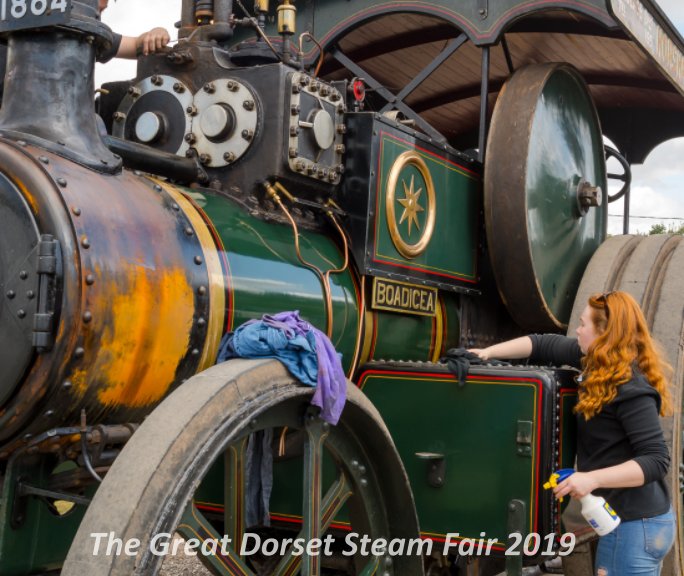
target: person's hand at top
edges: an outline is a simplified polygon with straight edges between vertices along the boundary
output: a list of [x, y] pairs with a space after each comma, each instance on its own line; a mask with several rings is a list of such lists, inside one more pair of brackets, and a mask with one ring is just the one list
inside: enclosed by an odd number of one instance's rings
[[152, 53], [158, 52], [164, 48], [170, 41], [170, 36], [167, 30], [162, 27], [156, 27], [142, 34], [137, 39], [137, 46], [141, 51], [144, 56]]

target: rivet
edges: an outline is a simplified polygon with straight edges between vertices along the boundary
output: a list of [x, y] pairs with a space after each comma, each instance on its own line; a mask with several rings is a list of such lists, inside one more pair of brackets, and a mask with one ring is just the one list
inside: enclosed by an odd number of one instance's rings
[[197, 349], [193, 349], [191, 353], [194, 357], [195, 356], [199, 355], [199, 350]]
[[19, 276], [22, 280], [26, 280], [28, 278], [28, 274], [27, 271], [23, 270], [22, 270], [19, 275]]
[[366, 471], [366, 469], [364, 465], [359, 465], [358, 469], [360, 474], [364, 474]]
[[29, 441], [33, 436], [32, 434], [28, 433], [24, 435], [23, 438], [24, 441]]
[[173, 204], [172, 205], [172, 209], [176, 211], [179, 211], [180, 209], [179, 205], [175, 203]]
[[15, 298], [16, 297], [16, 293], [12, 290], [8, 290], [6, 293], [6, 297], [11, 300]]
[[95, 282], [95, 278], [93, 274], [88, 274], [85, 279], [87, 285], [92, 286]]
[[62, 388], [67, 390], [71, 388], [72, 387], [72, 383], [71, 382], [67, 380], [62, 383]]
[[74, 357], [78, 359], [82, 358], [84, 356], [85, 352], [84, 348], [80, 347], [78, 347], [74, 352]]
[[135, 170], [134, 173], [135, 176], [142, 176], [142, 172], [139, 170]]
[[64, 187], [68, 186], [67, 185], [67, 181], [63, 178], [62, 179], [61, 177], [56, 180], [59, 186]]
[[91, 322], [92, 320], [92, 314], [90, 311], [86, 311], [83, 315], [83, 322], [87, 324]]
[[113, 157], [117, 160], [121, 160], [121, 156], [119, 154], [113, 153]]
[[365, 478], [361, 478], [359, 482], [362, 487], [366, 487], [368, 484], [368, 480]]
[[204, 326], [206, 324], [206, 320], [202, 317], [200, 317], [199, 319], [198, 317], [197, 324], [200, 326]]
[[356, 460], [352, 460], [351, 463], [351, 467], [354, 468], [358, 468], [359, 464], [360, 463]]
[[199, 295], [205, 295], [207, 291], [207, 289], [205, 286], [202, 286], [198, 287], [197, 291]]
[[25, 318], [26, 317], [26, 313], [25, 310], [21, 309], [20, 308], [17, 312], [17, 316], [21, 319]]
[[30, 291], [27, 291], [26, 295], [29, 300], [31, 300], [35, 298], [35, 292], [32, 290], [28, 290]]
[[194, 259], [194, 263], [198, 265], [201, 265], [203, 262], [203, 260], [201, 256], [195, 256]]
[[247, 100], [243, 101], [243, 107], [248, 111], [252, 111], [254, 108], [254, 101], [250, 100]]
[[113, 116], [114, 121], [119, 122], [121, 122], [125, 120], [127, 115], [121, 112], [115, 112]]
[[18, 143], [17, 144], [23, 147], [26, 147], [27, 145], [26, 141], [20, 140], [16, 142]]
[[187, 236], [193, 236], [194, 234], [194, 230], [190, 227], [186, 227], [184, 231]]
[[84, 236], [81, 240], [81, 244], [83, 248], [87, 249], [91, 246], [90, 242], [88, 238]]
[[158, 192], [162, 192], [163, 189], [162, 188], [159, 184], [155, 184], [153, 188], [154, 190]]
[[73, 207], [72, 208], [72, 213], [76, 216], [80, 216], [81, 214], [82, 213], [80, 208], [75, 206]]
[[108, 165], [108, 161], [106, 159], [102, 159], [100, 160], [103, 165]]
[[44, 415], [47, 418], [51, 418], [54, 414], [54, 410], [47, 410]]
[[44, 156], [40, 156], [39, 158], [40, 162], [44, 163], [45, 164], [49, 164], [49, 160], [48, 158]]

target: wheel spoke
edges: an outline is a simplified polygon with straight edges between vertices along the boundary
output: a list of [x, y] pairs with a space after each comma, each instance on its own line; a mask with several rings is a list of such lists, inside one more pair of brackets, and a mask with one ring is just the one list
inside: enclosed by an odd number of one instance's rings
[[[353, 493], [350, 483], [347, 476], [344, 471], [340, 471], [340, 475], [337, 481], [333, 484], [324, 497], [321, 510], [321, 534], [325, 533], [332, 523], [333, 520], [344, 504]], [[301, 565], [301, 555], [293, 555], [294, 547], [290, 546], [287, 553], [281, 560], [274, 571], [272, 576], [289, 576], [297, 573]], [[297, 536], [306, 542], [306, 537], [303, 529]]]
[[371, 576], [377, 573], [379, 566], [379, 558], [373, 557], [363, 568], [359, 573], [359, 576]]
[[229, 446], [224, 455], [225, 472], [224, 527], [225, 534], [229, 537], [236, 550], [240, 550], [242, 546], [242, 541], [245, 528], [246, 493], [245, 488], [245, 449], [249, 438], [245, 437], [234, 445]]
[[232, 546], [227, 544], [232, 540], [225, 539], [224, 545], [220, 536], [200, 511], [190, 501], [183, 514], [177, 532], [186, 539], [195, 538], [199, 539], [202, 543], [208, 540], [214, 540], [219, 542], [216, 553], [204, 554], [199, 553], [197, 558], [215, 574], [229, 576], [254, 576], [254, 574], [241, 559]]
[[[323, 447], [324, 441], [329, 432], [329, 425], [309, 411], [305, 417], [305, 428], [307, 435], [304, 448], [304, 462], [303, 527], [302, 532], [306, 542], [321, 537], [322, 527], [321, 493], [322, 487]], [[320, 555], [308, 555], [302, 565], [302, 576], [320, 576]]]

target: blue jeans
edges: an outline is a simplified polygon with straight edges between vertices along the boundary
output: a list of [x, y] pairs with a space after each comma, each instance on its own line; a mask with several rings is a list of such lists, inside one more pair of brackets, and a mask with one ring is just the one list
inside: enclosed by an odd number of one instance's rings
[[612, 532], [600, 538], [596, 555], [596, 576], [659, 576], [662, 568], [662, 560], [672, 547], [676, 530], [676, 524], [673, 512], [671, 508], [667, 513], [655, 517], [623, 522]]

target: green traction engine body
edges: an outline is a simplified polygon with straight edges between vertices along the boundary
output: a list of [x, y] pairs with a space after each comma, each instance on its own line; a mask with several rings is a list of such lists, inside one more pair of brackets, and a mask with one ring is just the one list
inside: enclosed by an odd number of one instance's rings
[[[627, 37], [623, 2], [446, 1], [429, 3], [320, 1], [273, 6], [257, 1], [252, 20], [231, 2], [183, 2], [179, 43], [168, 51], [140, 58], [135, 79], [107, 84], [96, 105], [108, 133], [104, 136], [92, 109], [93, 63], [112, 38], [93, 0], [75, 1], [0, 23], [0, 33], [8, 39], [8, 65], [0, 121], [0, 575], [19, 576], [59, 571], [97, 484], [139, 426], [175, 389], [214, 364], [221, 338], [248, 320], [291, 309], [330, 336], [348, 377], [380, 412], [408, 474], [422, 537], [451, 557], [463, 539], [492, 538], [491, 558], [503, 558], [511, 533], [549, 535], [525, 562], [540, 563], [562, 535], [561, 508], [541, 486], [553, 470], [574, 465], [574, 371], [538, 366], [476, 366], [461, 382], [440, 360], [450, 348], [481, 346], [530, 331], [565, 332], [586, 265], [606, 236], [607, 188], [601, 125], [639, 158], [644, 139], [620, 133], [609, 94], [597, 111], [582, 71], [551, 58], [523, 57], [522, 45], [548, 26], [564, 48], [578, 30], [588, 30], [607, 52]], [[297, 533], [302, 525], [302, 471], [296, 447], [274, 455], [269, 531]], [[199, 483], [193, 502], [208, 518], [228, 517], [230, 470], [219, 460]], [[652, 110], [643, 110], [661, 141], [668, 137], [669, 123]], [[343, 506], [331, 524], [338, 534], [350, 532], [349, 511]], [[665, 64], [659, 84], [683, 80]], [[679, 103], [671, 115], [680, 123], [684, 110]], [[319, 44], [295, 37], [293, 27]], [[682, 48], [666, 26], [673, 47]]]

